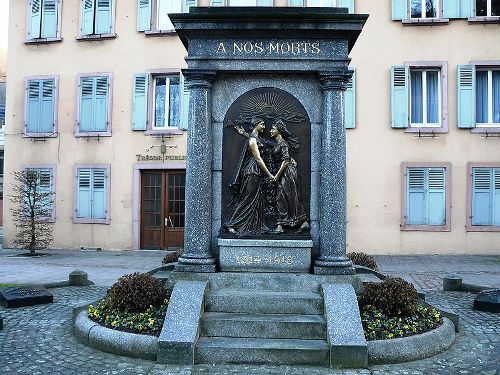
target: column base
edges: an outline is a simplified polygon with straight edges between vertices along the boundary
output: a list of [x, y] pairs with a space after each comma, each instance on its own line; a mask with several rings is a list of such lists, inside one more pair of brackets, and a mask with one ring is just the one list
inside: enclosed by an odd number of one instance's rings
[[216, 266], [214, 257], [206, 258], [195, 258], [182, 256], [178, 260], [178, 262], [174, 269], [175, 272], [182, 272], [205, 273], [212, 273], [216, 272]]
[[315, 260], [313, 270], [314, 268], [314, 274], [323, 275], [351, 275], [355, 274], [355, 270], [353, 266], [352, 262], [349, 258], [345, 257], [333, 257], [329, 258], [319, 258]]

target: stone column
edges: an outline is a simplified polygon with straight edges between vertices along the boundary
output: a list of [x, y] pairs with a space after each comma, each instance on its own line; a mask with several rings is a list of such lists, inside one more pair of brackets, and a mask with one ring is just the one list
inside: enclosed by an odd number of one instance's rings
[[333, 71], [319, 73], [319, 79], [322, 86], [323, 96], [323, 120], [321, 136], [322, 140], [321, 151], [319, 213], [319, 255], [314, 263], [314, 274], [354, 274], [352, 263], [346, 256], [346, 145], [343, 108], [343, 93], [346, 89], [346, 85], [352, 74], [346, 68]]
[[184, 252], [178, 261], [175, 271], [194, 272], [215, 272], [216, 267], [214, 258], [211, 249], [212, 221], [212, 121], [212, 101], [211, 96], [212, 82], [216, 75], [214, 71], [185, 70], [183, 73], [189, 88], [189, 105], [186, 176], [185, 195], [185, 219]]

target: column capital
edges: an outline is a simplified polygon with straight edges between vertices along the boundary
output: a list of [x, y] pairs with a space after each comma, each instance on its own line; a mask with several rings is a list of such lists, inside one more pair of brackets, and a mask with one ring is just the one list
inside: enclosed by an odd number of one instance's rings
[[352, 76], [353, 72], [346, 69], [337, 69], [339, 70], [323, 71], [319, 71], [318, 76], [323, 91], [328, 90], [338, 90], [345, 91], [347, 87], [347, 83], [348, 83]]
[[189, 88], [196, 87], [202, 87], [211, 88], [214, 80], [216, 76], [216, 71], [207, 70], [189, 69], [182, 69], [182, 73], [186, 80]]

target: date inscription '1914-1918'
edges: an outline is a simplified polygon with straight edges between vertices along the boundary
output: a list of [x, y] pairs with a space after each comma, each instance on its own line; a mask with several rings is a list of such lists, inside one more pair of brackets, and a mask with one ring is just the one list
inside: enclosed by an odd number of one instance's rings
[[262, 257], [257, 255], [240, 255], [235, 257], [236, 263], [240, 265], [259, 265], [263, 264], [272, 265], [293, 265], [293, 256], [278, 255]]

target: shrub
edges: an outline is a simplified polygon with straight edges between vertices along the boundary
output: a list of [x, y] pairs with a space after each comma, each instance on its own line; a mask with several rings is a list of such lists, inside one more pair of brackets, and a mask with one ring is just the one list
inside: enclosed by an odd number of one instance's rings
[[415, 308], [417, 301], [417, 293], [413, 285], [400, 278], [386, 278], [382, 283], [369, 283], [365, 285], [365, 292], [363, 298], [363, 303], [375, 306], [388, 315], [393, 316], [407, 316], [411, 315], [415, 312]]
[[347, 256], [353, 263], [354, 264], [362, 266], [367, 267], [376, 271], [378, 271], [378, 266], [376, 262], [374, 257], [365, 253], [361, 252], [354, 252], [350, 253], [347, 253]]
[[138, 312], [146, 310], [151, 306], [159, 306], [165, 298], [165, 294], [162, 281], [157, 279], [146, 273], [133, 273], [122, 277], [112, 286], [109, 292], [109, 302], [110, 308], [116, 310], [124, 312]]
[[165, 256], [162, 261], [162, 264], [166, 264], [174, 262], [176, 262], [183, 252], [183, 248], [178, 248], [174, 251], [176, 252], [172, 252], [166, 255]]

